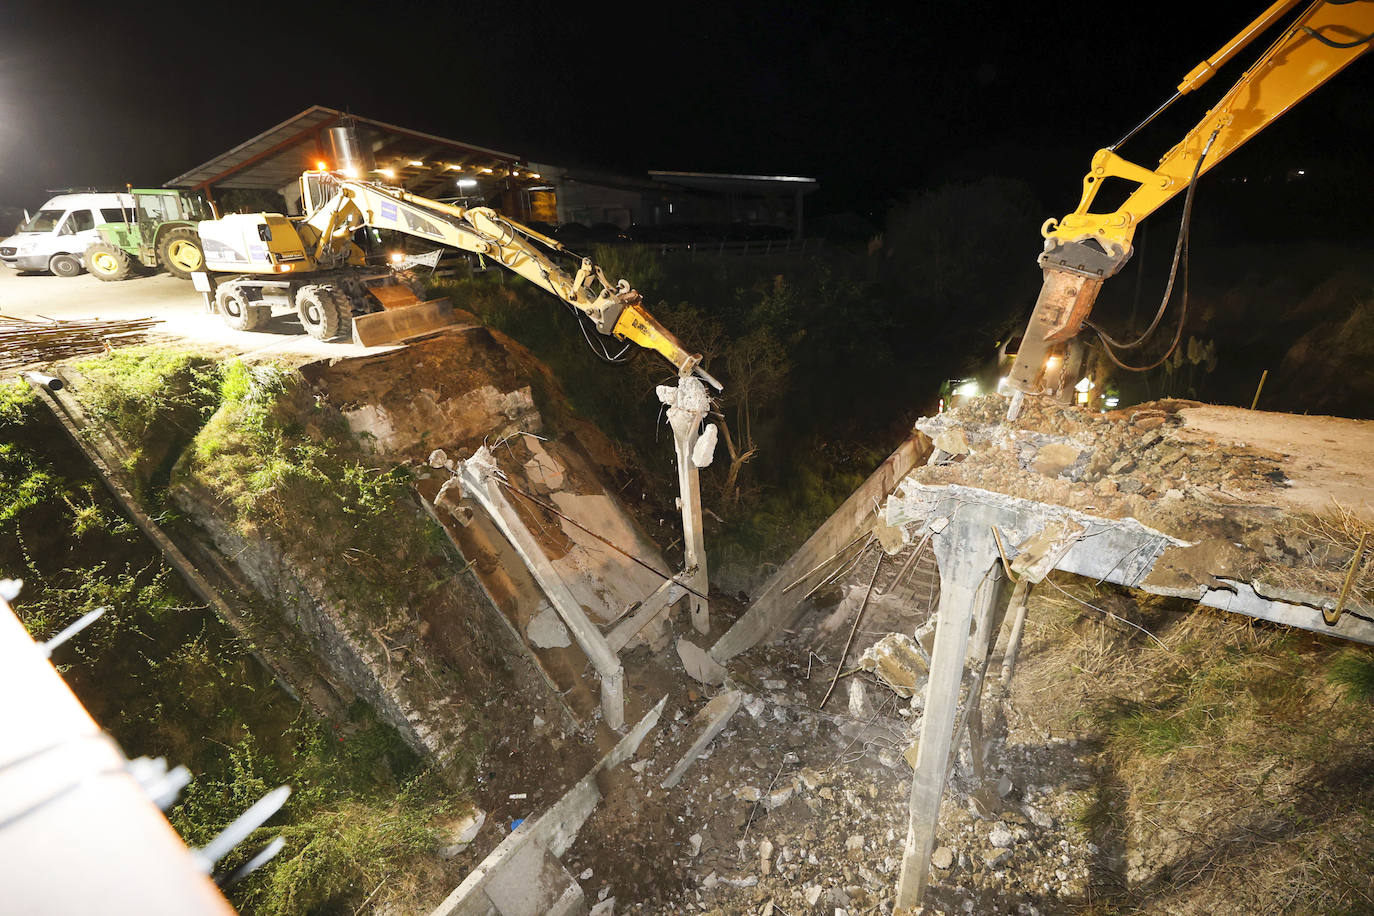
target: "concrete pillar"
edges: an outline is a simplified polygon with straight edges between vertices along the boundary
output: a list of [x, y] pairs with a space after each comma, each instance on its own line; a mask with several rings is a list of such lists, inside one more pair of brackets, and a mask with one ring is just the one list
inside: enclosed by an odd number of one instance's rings
[[624, 725], [624, 671], [619, 659], [599, 630], [589, 619], [537, 542], [493, 479], [498, 472], [493, 457], [484, 445], [467, 461], [457, 463], [457, 473], [465, 494], [479, 503], [513, 546], [601, 678], [601, 702], [604, 720], [612, 728], [618, 730]]
[[994, 600], [998, 591], [991, 569], [998, 555], [991, 527], [997, 520], [994, 510], [972, 503], [955, 508], [944, 529], [931, 538], [941, 574], [940, 605], [922, 728], [909, 799], [908, 833], [899, 878], [896, 908], [918, 906], [925, 891], [941, 801], [948, 771], [957, 706], [971, 628], [975, 616], [988, 620], [985, 606]]
[[693, 627], [703, 635], [709, 632], [709, 606], [704, 596], [708, 594], [709, 584], [704, 538], [698, 468], [693, 459], [693, 453], [698, 441], [701, 424], [710, 408], [710, 399], [702, 382], [691, 376], [681, 377], [677, 386], [659, 386], [657, 393], [661, 401], [668, 406], [667, 418], [673, 432], [680, 494], [679, 505], [682, 517], [685, 550], [684, 569], [693, 573], [685, 580], [698, 594], [687, 594]]

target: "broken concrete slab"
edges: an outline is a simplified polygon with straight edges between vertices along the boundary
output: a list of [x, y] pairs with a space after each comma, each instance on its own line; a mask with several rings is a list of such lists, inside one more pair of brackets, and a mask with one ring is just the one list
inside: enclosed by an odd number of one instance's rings
[[556, 857], [552, 856], [543, 846], [531, 843], [524, 846], [511, 857], [507, 866], [491, 878], [486, 887], [485, 894], [500, 916], [581, 916], [587, 912], [585, 896], [580, 885]]
[[539, 648], [562, 648], [572, 645], [570, 633], [559, 617], [552, 605], [545, 603], [543, 609], [532, 618], [526, 629], [526, 635], [532, 645]]
[[727, 674], [726, 669], [709, 656], [707, 652], [684, 637], [680, 637], [676, 644], [677, 653], [687, 674], [699, 682], [713, 686], [721, 685], [726, 680]]
[[668, 789], [677, 785], [690, 766], [725, 727], [741, 705], [744, 696], [741, 691], [731, 689], [718, 694], [697, 713], [689, 727], [697, 732], [697, 736], [682, 757], [660, 784], [661, 788]]

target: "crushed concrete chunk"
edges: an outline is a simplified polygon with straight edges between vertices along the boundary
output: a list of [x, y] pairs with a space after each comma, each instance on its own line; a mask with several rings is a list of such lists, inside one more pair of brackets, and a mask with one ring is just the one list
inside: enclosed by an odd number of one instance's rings
[[804, 892], [804, 897], [808, 906], [814, 907], [821, 897], [823, 890], [821, 886], [817, 885], [811, 885], [806, 888]]
[[932, 856], [932, 864], [939, 869], [948, 869], [953, 866], [954, 856], [954, 852], [950, 847], [944, 846], [940, 846], [933, 851]]
[[661, 784], [661, 788], [667, 789], [677, 785], [691, 764], [723, 729], [741, 705], [742, 693], [737, 690], [728, 690], [716, 696], [693, 717], [690, 728], [698, 731], [698, 736], [679, 761]]
[[1081, 449], [1071, 444], [1062, 442], [1049, 444], [1041, 447], [1037, 452], [1032, 466], [1035, 471], [1047, 477], [1057, 477], [1075, 465], [1081, 454]]
[[437, 853], [441, 858], [453, 858], [462, 853], [476, 838], [486, 820], [486, 812], [479, 808], [474, 808], [471, 812], [453, 822], [449, 827], [446, 844], [440, 847]]
[[934, 447], [951, 455], [962, 455], [969, 454], [971, 450], [965, 431], [962, 426], [952, 426], [938, 433], [933, 440]]
[[924, 652], [913, 638], [901, 633], [890, 633], [865, 650], [858, 663], [859, 668], [873, 672], [879, 679], [899, 696], [906, 698], [912, 697], [928, 669]]
[[726, 677], [726, 669], [709, 656], [707, 652], [684, 637], [678, 639], [676, 646], [679, 657], [687, 674], [699, 682], [714, 686], [722, 684]]
[[1000, 848], [1010, 848], [1014, 843], [1014, 837], [1007, 825], [1003, 823], [998, 822], [989, 833], [989, 842], [992, 846]]
[[712, 423], [707, 425], [695, 444], [691, 456], [693, 465], [700, 469], [704, 469], [712, 463], [716, 447], [718, 434], [716, 425]]
[[570, 633], [552, 606], [545, 602], [541, 611], [532, 618], [526, 628], [526, 635], [532, 645], [537, 648], [563, 648], [571, 645]]

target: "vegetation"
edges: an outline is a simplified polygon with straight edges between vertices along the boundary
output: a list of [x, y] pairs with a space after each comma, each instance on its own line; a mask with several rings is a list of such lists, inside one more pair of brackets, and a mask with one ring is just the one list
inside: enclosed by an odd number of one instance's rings
[[[682, 340], [726, 386], [713, 419], [722, 430], [716, 461], [702, 474], [706, 503], [722, 520], [706, 539], [714, 566], [754, 574], [763, 562], [781, 562], [900, 442], [917, 416], [934, 411], [940, 383], [994, 358], [999, 332], [1033, 300], [1036, 271], [1007, 270], [993, 236], [1035, 238], [1038, 208], [1023, 185], [986, 181], [908, 197], [894, 207], [885, 236], [870, 251], [833, 248], [820, 254], [743, 258], [656, 253], [637, 246], [598, 246], [593, 256], [612, 280], [625, 277], [641, 292], [651, 313]], [[673, 370], [654, 354], [638, 353], [629, 366], [609, 368], [590, 351], [567, 311], [530, 284], [495, 270], [488, 275], [438, 283], [435, 290], [529, 348], [552, 369], [574, 406], [626, 450], [627, 463], [651, 477], [662, 514], [672, 513], [673, 471], [653, 387], [672, 381]]]
[[[35, 639], [46, 638], [96, 606], [111, 608], [102, 619], [60, 650], [54, 660], [77, 695], [130, 756], [161, 756], [190, 768], [195, 778], [168, 816], [189, 845], [202, 845], [266, 791], [285, 782], [295, 790], [283, 813], [222, 865], [232, 869], [278, 832], [288, 845], [274, 862], [232, 890], [231, 899], [243, 913], [352, 913], [385, 876], [431, 869], [436, 824], [464, 802], [464, 795], [441, 780], [361, 703], [352, 707], [346, 722], [327, 724], [309, 716], [250, 654], [251, 648], [194, 600], [93, 479], [92, 469], [66, 444], [62, 430], [20, 382], [0, 387], [0, 573], [26, 581], [15, 609]], [[155, 439], [170, 415], [207, 417], [212, 403], [269, 403], [278, 374], [144, 350], [120, 355], [110, 366], [95, 360], [82, 368], [95, 383], [91, 408], [122, 432]], [[384, 475], [355, 468], [346, 507], [363, 519], [383, 501]], [[189, 441], [198, 431], [189, 423], [176, 433]], [[128, 388], [116, 383], [127, 372]]]
[[[1212, 611], [1178, 599], [1134, 598], [1123, 589], [1091, 586], [1064, 576], [1065, 585], [1037, 596], [1029, 618], [1048, 642], [1043, 662], [1078, 693], [1066, 708], [1080, 710], [1076, 730], [1098, 748], [1094, 785], [1081, 797], [1074, 819], [1087, 838], [1120, 859], [1134, 855], [1146, 871], [1130, 876], [1106, 867], [1096, 877], [1100, 902], [1132, 910], [1356, 913], [1374, 908], [1368, 888], [1368, 851], [1374, 847], [1374, 808], [1369, 792], [1374, 753], [1367, 738], [1374, 726], [1374, 652], [1299, 631]], [[1152, 639], [1125, 622], [1150, 631]]]

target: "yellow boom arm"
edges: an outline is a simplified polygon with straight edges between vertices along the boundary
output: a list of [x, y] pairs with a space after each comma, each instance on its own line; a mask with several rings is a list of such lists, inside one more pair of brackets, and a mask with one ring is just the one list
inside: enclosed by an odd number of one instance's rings
[[[1130, 162], [1113, 151], [1122, 142], [1098, 151], [1084, 180], [1081, 200], [1073, 212], [1044, 224], [1045, 249], [1039, 259], [1045, 280], [1009, 380], [1018, 392], [1034, 393], [1057, 385], [1058, 379], [1042, 379], [1050, 349], [1076, 335], [1092, 309], [1103, 280], [1116, 274], [1132, 254], [1132, 238], [1140, 222], [1189, 185], [1194, 174], [1209, 171], [1228, 155], [1368, 50], [1374, 27], [1374, 2], [1311, 2], [1181, 142], [1167, 152], [1154, 170]], [[1201, 86], [1226, 62], [1297, 5], [1301, 0], [1279, 0], [1183, 79], [1173, 97], [1147, 119], [1146, 124], [1173, 101]], [[1136, 185], [1124, 202], [1113, 212], [1093, 212], [1091, 208], [1105, 179], [1121, 179]]]
[[315, 248], [315, 260], [323, 264], [344, 256], [352, 230], [364, 226], [396, 231], [490, 258], [542, 288], [588, 316], [600, 333], [658, 352], [685, 376], [696, 372], [718, 389], [721, 385], [699, 367], [701, 356], [688, 353], [674, 336], [646, 311], [639, 293], [624, 280], [613, 286], [590, 258], [583, 258], [576, 272], [571, 275], [541, 250], [538, 245], [569, 255], [562, 244], [484, 207], [459, 207], [412, 194], [402, 189], [342, 177], [330, 172], [307, 172], [302, 177], [303, 200], [308, 216], [302, 225], [302, 233]]

